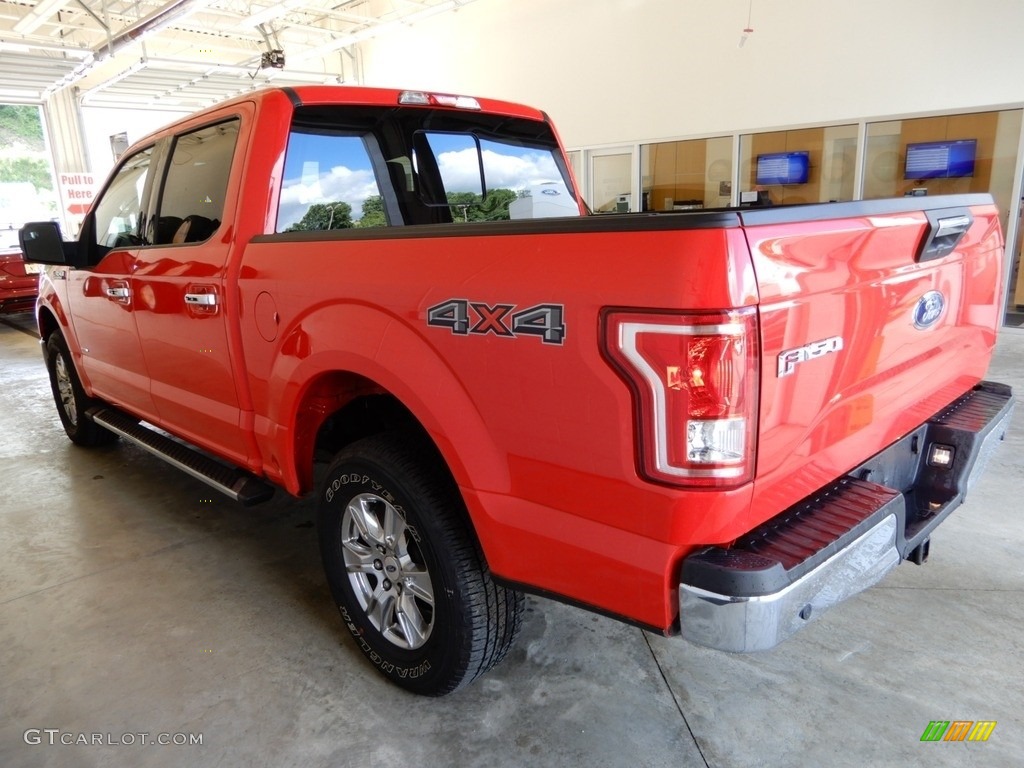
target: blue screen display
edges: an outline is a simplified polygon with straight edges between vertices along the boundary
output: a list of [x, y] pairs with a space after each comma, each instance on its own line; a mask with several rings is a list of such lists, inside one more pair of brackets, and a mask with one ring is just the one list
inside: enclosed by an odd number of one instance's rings
[[807, 183], [809, 175], [809, 153], [805, 151], [764, 154], [757, 156], [756, 173], [756, 184], [761, 185], [790, 185]]
[[974, 173], [977, 139], [972, 139], [907, 144], [904, 179], [925, 179], [971, 177]]

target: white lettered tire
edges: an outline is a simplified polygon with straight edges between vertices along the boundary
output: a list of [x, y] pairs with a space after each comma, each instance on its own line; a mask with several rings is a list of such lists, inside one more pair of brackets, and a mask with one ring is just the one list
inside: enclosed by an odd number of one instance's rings
[[318, 531], [327, 580], [344, 622], [364, 656], [388, 679], [413, 693], [435, 696], [453, 692], [489, 670], [506, 655], [521, 627], [524, 602], [522, 594], [494, 583], [470, 527], [461, 496], [433, 446], [415, 433], [384, 433], [360, 440], [341, 451], [331, 465], [319, 490]]

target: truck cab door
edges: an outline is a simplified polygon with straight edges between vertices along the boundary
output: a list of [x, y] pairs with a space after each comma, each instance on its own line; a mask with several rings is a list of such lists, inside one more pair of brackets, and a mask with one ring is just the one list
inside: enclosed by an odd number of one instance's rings
[[81, 375], [97, 396], [149, 420], [154, 419], [156, 410], [150, 394], [149, 378], [134, 316], [137, 299], [131, 284], [141, 240], [140, 233], [146, 214], [145, 202], [152, 184], [154, 147], [147, 147], [126, 159], [104, 189], [85, 224], [79, 244], [85, 265], [66, 271], [68, 296], [75, 337], [81, 352]]
[[224, 221], [233, 214], [237, 191], [228, 184], [242, 122], [237, 113], [248, 105], [239, 105], [222, 118], [188, 129], [174, 137], [161, 172], [162, 182], [146, 232], [147, 246], [136, 254], [131, 288], [137, 299], [135, 317], [143, 343], [142, 349], [161, 426], [201, 446], [245, 466], [249, 453], [249, 437], [240, 423], [241, 411], [229, 346], [229, 323], [238, 321], [237, 315], [230, 312], [225, 280], [232, 239], [231, 226]]

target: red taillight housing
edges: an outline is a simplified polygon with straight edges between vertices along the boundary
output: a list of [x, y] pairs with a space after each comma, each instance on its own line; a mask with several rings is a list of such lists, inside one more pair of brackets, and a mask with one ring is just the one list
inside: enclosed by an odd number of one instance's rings
[[756, 448], [759, 355], [755, 309], [750, 308], [716, 313], [664, 314], [609, 311], [605, 317], [605, 351], [633, 390], [637, 422], [638, 463], [642, 475], [651, 480], [680, 486], [735, 487], [753, 479]]

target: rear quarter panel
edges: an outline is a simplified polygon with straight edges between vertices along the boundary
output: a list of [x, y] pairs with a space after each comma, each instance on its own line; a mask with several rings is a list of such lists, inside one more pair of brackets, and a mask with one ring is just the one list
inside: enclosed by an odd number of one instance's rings
[[[642, 482], [636, 474], [633, 405], [628, 387], [602, 356], [601, 310], [606, 307], [717, 309], [754, 304], [756, 294], [745, 243], [739, 228], [620, 232], [598, 231], [602, 222], [580, 221], [540, 234], [529, 229], [466, 225], [416, 229], [416, 236], [307, 233], [261, 237], [247, 246], [240, 284], [243, 341], [257, 414], [257, 438], [264, 456], [293, 456], [297, 405], [309, 383], [323, 370], [346, 370], [367, 377], [397, 396], [430, 431], [462, 489], [491, 569], [506, 579], [553, 592], [659, 628], [670, 625], [674, 617], [675, 563], [688, 542], [720, 538], [720, 526], [748, 504], [750, 488], [725, 493], [687, 493]], [[564, 311], [565, 336], [561, 344], [545, 343], [537, 336], [505, 333], [513, 313], [539, 305], [559, 305]], [[469, 304], [471, 329], [461, 333], [427, 323], [430, 308], [455, 300]], [[301, 491], [301, 468], [284, 467], [287, 484]]]

